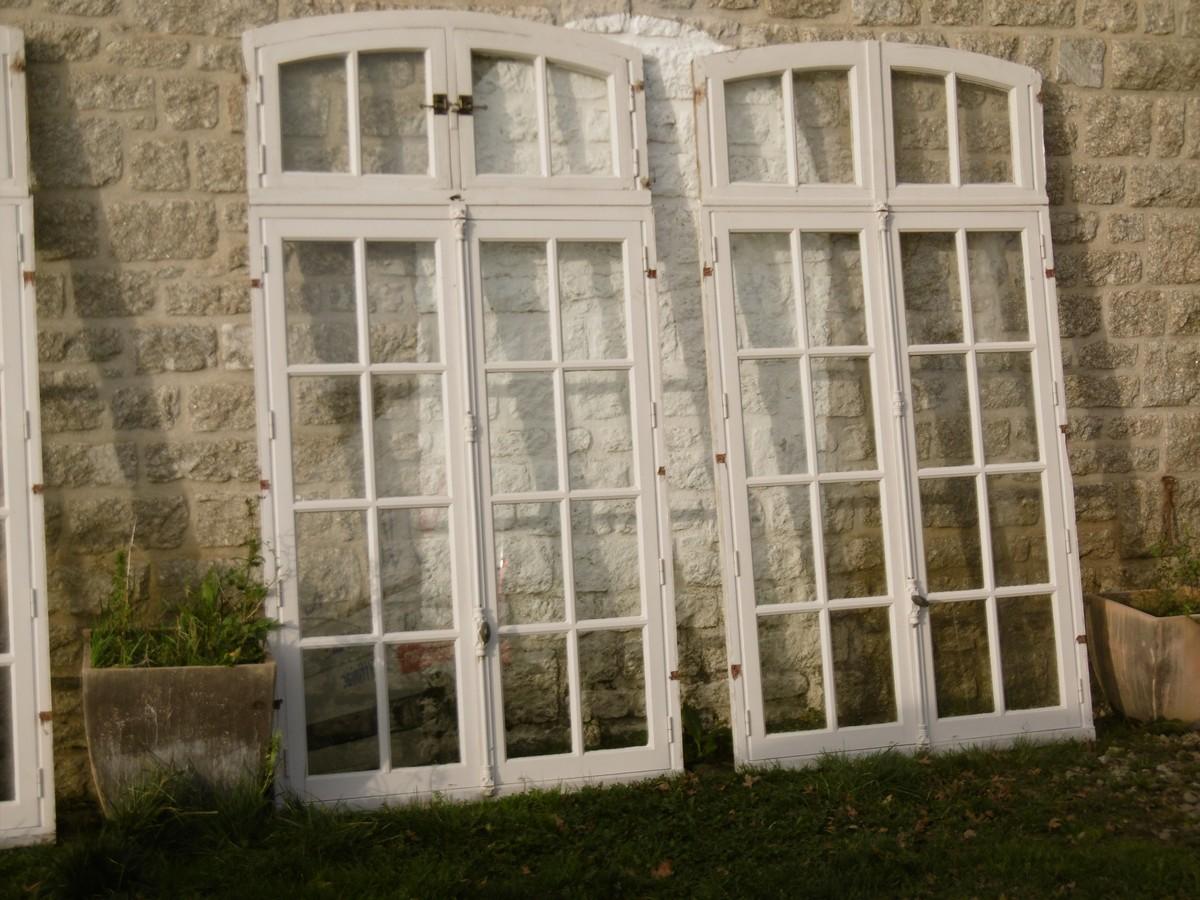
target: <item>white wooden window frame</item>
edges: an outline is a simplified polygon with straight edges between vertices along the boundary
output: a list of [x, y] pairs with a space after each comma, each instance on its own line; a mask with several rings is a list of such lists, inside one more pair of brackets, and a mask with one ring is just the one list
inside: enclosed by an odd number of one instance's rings
[[54, 785], [44, 529], [36, 335], [36, 301], [33, 280], [34, 253], [32, 200], [29, 194], [23, 34], [18, 29], [0, 28], [0, 307], [0, 434], [3, 495], [0, 499], [7, 565], [0, 575], [5, 581], [10, 647], [0, 654], [0, 664], [10, 671], [14, 780], [14, 800], [0, 802], [0, 848], [52, 840], [55, 826]]
[[[867, 41], [787, 45], [718, 54], [693, 61], [694, 84], [704, 109], [698, 111], [696, 131], [701, 174], [703, 283], [721, 532], [735, 755], [740, 762], [805, 761], [828, 749], [853, 752], [889, 746], [914, 747], [1000, 742], [1022, 735], [1039, 738], [1094, 735], [1085, 646], [1076, 639], [1085, 631], [1078, 558], [1074, 543], [1074, 502], [1065, 444], [1066, 420], [1042, 137], [1041, 78], [1032, 69], [964, 51]], [[825, 223], [856, 214], [874, 219], [864, 234], [880, 250], [882, 291], [872, 296], [888, 298], [886, 334], [875, 332], [875, 347], [894, 415], [880, 418], [885, 396], [876, 397], [879, 448], [899, 474], [892, 484], [904, 521], [895, 534], [901, 552], [892, 558], [894, 661], [898, 672], [898, 722], [894, 736], [873, 725], [858, 730], [863, 739], [847, 741], [835, 731], [766, 736], [761, 732], [761, 687], [742, 674], [756, 671], [753, 588], [744, 508], [746, 485], [737, 393], [728, 233], [744, 220], [751, 230], [840, 230]], [[938, 720], [927, 615], [911, 599], [924, 585], [924, 554], [919, 519], [916, 456], [906, 405], [910, 393], [899, 266], [900, 230], [1020, 231], [1023, 235], [1031, 338], [1019, 346], [1032, 352], [1042, 459], [1033, 465], [986, 466], [987, 472], [1034, 471], [1041, 474], [1050, 570], [1050, 582], [1035, 589], [988, 589], [961, 594], [988, 598], [988, 620], [995, 713]], [[767, 185], [728, 182], [724, 125], [724, 82], [803, 69], [850, 69], [852, 73], [852, 130], [859, 183], [854, 186], [809, 184]], [[1045, 709], [1004, 711], [999, 670], [994, 596], [1032, 594], [1037, 589], [1052, 594], [1061, 703]], [[951, 179], [945, 184], [896, 184], [893, 168], [891, 70], [937, 74], [946, 78]], [[1013, 180], [1010, 184], [963, 184], [959, 182], [955, 92], [958, 77], [1008, 91]], [[981, 522], [981, 542], [988, 542], [987, 522]], [[795, 138], [789, 121], [789, 155]], [[770, 216], [785, 215], [781, 226]]]
[[[283, 786], [310, 800], [365, 805], [431, 796], [521, 791], [531, 784], [572, 785], [634, 779], [683, 768], [679, 686], [672, 674], [677, 667], [670, 529], [666, 513], [665, 436], [660, 424], [661, 390], [653, 217], [645, 171], [646, 135], [641, 54], [604, 38], [500, 17], [456, 12], [391, 12], [322, 17], [269, 26], [246, 34], [250, 246], [260, 451], [265, 486], [261, 509], [267, 566], [281, 574], [273, 605], [283, 625], [273, 638], [285, 700], [279, 715], [285, 737]], [[434, 238], [443, 241], [440, 258], [443, 300], [457, 311], [442, 320], [443, 362], [457, 397], [446, 396], [447, 452], [462, 453], [461, 479], [451, 485], [456, 547], [455, 628], [419, 637], [456, 639], [461, 765], [307, 777], [301, 653], [304, 648], [418, 639], [416, 634], [384, 635], [376, 612], [372, 634], [353, 638], [300, 638], [293, 535], [295, 509], [365, 507], [369, 501], [294, 502], [281, 274], [282, 241], [288, 238], [378, 240]], [[502, 698], [496, 647], [504, 633], [523, 633], [528, 627], [496, 625], [484, 370], [506, 366], [482, 362], [478, 314], [478, 240], [503, 239], [624, 241], [630, 360], [635, 372], [630, 394], [637, 488], [584, 494], [637, 496], [643, 605], [641, 616], [588, 624], [583, 630], [640, 627], [644, 634], [647, 743], [644, 747], [582, 752], [578, 691], [572, 696], [572, 753], [505, 760]], [[455, 79], [470, 78], [470, 49], [539, 56], [608, 78], [616, 174], [609, 176], [473, 176], [471, 120], [466, 114], [432, 117], [445, 123], [448, 187], [417, 176], [281, 173], [278, 122], [278, 65], [285, 61], [371, 50], [406, 49], [425, 46], [430, 86], [443, 70], [451, 103], [463, 92]], [[375, 651], [380, 741], [385, 740], [383, 661]], [[294, 372], [366, 372], [366, 364], [291, 367]], [[477, 632], [485, 621], [493, 632], [485, 653]], [[584, 369], [611, 368], [612, 361], [564, 365]], [[574, 621], [532, 630], [569, 632]], [[348, 61], [348, 90], [353, 83], [353, 63]]]

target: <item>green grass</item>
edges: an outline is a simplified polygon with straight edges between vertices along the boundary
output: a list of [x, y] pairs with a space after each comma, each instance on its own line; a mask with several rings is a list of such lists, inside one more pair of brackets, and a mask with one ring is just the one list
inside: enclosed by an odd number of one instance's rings
[[0, 853], [0, 896], [258, 897], [625, 896], [733, 897], [758, 896], [1200, 897], [1200, 804], [1186, 800], [1200, 794], [1200, 733], [1174, 728], [1139, 729], [1118, 724], [1105, 727], [1095, 744], [1070, 743], [914, 757], [891, 753], [853, 760], [830, 758], [804, 771], [717, 769], [639, 784], [566, 793], [542, 792], [471, 804], [437, 803], [370, 813], [338, 813], [296, 805], [275, 813], [248, 793], [207, 813], [197, 801], [151, 790], [112, 824], [78, 828], [54, 846]]

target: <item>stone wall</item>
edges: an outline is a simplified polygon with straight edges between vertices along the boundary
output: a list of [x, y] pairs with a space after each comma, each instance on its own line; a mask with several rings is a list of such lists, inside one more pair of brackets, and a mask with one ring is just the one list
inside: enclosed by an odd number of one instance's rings
[[[408, 4], [343, 0], [4, 0], [0, 20], [26, 31], [38, 253], [37, 265], [57, 769], [63, 797], [85, 790], [85, 761], [77, 692], [81, 631], [94, 615], [113, 553], [136, 527], [140, 586], [157, 601], [209, 559], [226, 556], [256, 530], [258, 497], [247, 280], [240, 32], [276, 19]], [[724, 718], [728, 708], [700, 301], [690, 56], [726, 47], [871, 37], [963, 48], [1032, 65], [1045, 76], [1046, 138], [1079, 523], [1078, 542], [1087, 587], [1140, 584], [1151, 569], [1146, 549], [1161, 534], [1163, 475], [1175, 476], [1178, 523], [1196, 527], [1200, 498], [1200, 99], [1200, 0], [658, 0], [554, 0], [538, 6], [498, 0], [470, 5], [555, 24], [629, 12], [667, 21], [641, 20], [658, 234], [665, 418], [684, 698]], [[939, 163], [946, 136], [924, 129], [905, 143], [915, 172]], [[593, 703], [614, 723], [628, 714], [599, 678]], [[336, 160], [321, 134], [303, 134], [296, 151]], [[590, 152], [560, 162], [564, 170], [594, 170], [607, 162]], [[996, 164], [986, 135], [970, 150], [983, 173]], [[375, 159], [382, 171], [413, 165], [407, 141], [398, 157]], [[405, 60], [383, 59], [380, 78], [401, 82]], [[772, 696], [804, 695], [816, 704], [809, 685], [774, 686]], [[377, 130], [383, 136], [394, 123], [381, 96]], [[398, 260], [397, 279], [419, 273], [419, 260]], [[542, 722], [561, 715], [548, 684]], [[813, 165], [840, 172], [845, 160], [815, 156]], [[612, 667], [626, 657], [606, 646], [595, 653]], [[336, 435], [338, 423], [313, 423], [314, 437]], [[553, 657], [554, 648], [531, 648], [524, 658]], [[445, 750], [435, 737], [426, 752], [434, 759]], [[939, 666], [958, 666], [950, 645]], [[1020, 612], [1015, 621], [1036, 622], [1037, 610]], [[854, 710], [865, 722], [887, 710]], [[970, 621], [957, 628], [969, 649]], [[588, 26], [621, 31], [613, 19]], [[803, 654], [800, 638], [781, 645]], [[598, 725], [589, 740], [609, 741]], [[842, 100], [822, 94], [830, 111]], [[765, 164], [751, 153], [740, 164]]]

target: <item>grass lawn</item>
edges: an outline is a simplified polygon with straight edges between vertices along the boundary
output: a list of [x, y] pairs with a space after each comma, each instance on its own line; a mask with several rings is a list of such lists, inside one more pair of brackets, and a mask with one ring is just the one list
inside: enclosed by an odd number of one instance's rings
[[248, 797], [215, 811], [182, 811], [160, 797], [130, 810], [118, 823], [65, 827], [57, 846], [0, 852], [0, 896], [262, 897], [627, 896], [743, 897], [758, 896], [1200, 897], [1200, 732], [1169, 726], [1141, 729], [1119, 723], [1102, 726], [1099, 741], [913, 757], [890, 753], [851, 761], [832, 757], [809, 770], [740, 772], [716, 767], [670, 779], [567, 793], [536, 793], [472, 804], [441, 803], [369, 813], [335, 813], [296, 806], [277, 813]]

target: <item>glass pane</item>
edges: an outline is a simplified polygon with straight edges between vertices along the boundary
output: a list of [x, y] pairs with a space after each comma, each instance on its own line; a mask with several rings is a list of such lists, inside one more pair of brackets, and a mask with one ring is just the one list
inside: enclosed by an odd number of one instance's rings
[[746, 455], [747, 475], [754, 476], [803, 473], [807, 471], [807, 452], [805, 442], [805, 419], [801, 370], [804, 359], [779, 359], [775, 360], [744, 360], [740, 362], [743, 426]]
[[391, 765], [396, 768], [453, 764], [461, 761], [459, 741], [455, 649], [454, 642], [430, 642], [386, 646], [389, 726], [391, 738]]
[[290, 380], [293, 475], [295, 500], [364, 497], [364, 471], [359, 376], [293, 376]]
[[577, 242], [559, 241], [557, 245], [562, 351], [564, 360], [601, 360], [624, 359], [628, 356], [625, 314], [626, 307], [624, 249], [620, 242]]
[[537, 175], [541, 173], [536, 86], [533, 60], [472, 53], [472, 68], [474, 111], [473, 115], [475, 171], [480, 174]]
[[[7, 653], [12, 652], [10, 642], [8, 582], [7, 551], [7, 522], [0, 518], [0, 653]], [[0, 469], [0, 484], [3, 484], [3, 473]]]
[[299, 364], [358, 362], [358, 330], [355, 306], [355, 281], [353, 244], [348, 241], [283, 241], [283, 276], [285, 296], [288, 364]]
[[1025, 267], [1021, 232], [966, 232], [967, 258], [975, 341], [1019, 341], [1029, 339]]
[[1044, 512], [1040, 474], [1022, 474], [988, 475], [987, 482], [992, 551], [996, 586], [1006, 586], [1047, 583], [1049, 578]]
[[349, 140], [347, 106], [346, 60], [343, 56], [288, 62], [279, 67], [282, 166], [285, 171], [318, 172], [349, 172]]
[[797, 614], [761, 616], [757, 620], [765, 731], [769, 734], [812, 730], [826, 728], [826, 721], [821, 642], [818, 612]]
[[[567, 371], [564, 375], [569, 481], [572, 489], [629, 487], [634, 483], [631, 419], [628, 370], [611, 371]], [[542, 415], [549, 420], [554, 412], [547, 408]]]
[[934, 668], [937, 716], [943, 718], [992, 712], [994, 708], [985, 599], [936, 604], [928, 609]]
[[983, 580], [976, 485], [975, 477], [920, 479], [920, 495], [927, 591], [932, 592], [983, 588]]
[[838, 726], [843, 727], [876, 724], [896, 721], [897, 715], [892, 657], [890, 613], [886, 606], [866, 609], [832, 610], [830, 616], [833, 665]]
[[934, 233], [904, 232], [900, 236], [902, 279], [908, 343], [912, 345], [963, 342], [962, 303], [954, 233]]
[[815, 358], [810, 359], [818, 467], [821, 472], [870, 470], [876, 468], [876, 456], [870, 361], [865, 358]]
[[553, 376], [547, 373], [498, 373], [487, 376], [487, 383], [492, 482], [492, 493], [507, 493], [557, 489], [559, 484], [554, 410], [556, 406]]
[[760, 606], [780, 603], [811, 602], [817, 599], [809, 492], [807, 484], [790, 486], [752, 487], [748, 491], [752, 560], [756, 602]]
[[582, 633], [578, 640], [584, 751], [644, 746], [648, 743], [643, 639], [641, 629]]
[[793, 72], [793, 87], [795, 126], [797, 145], [797, 170], [800, 183], [853, 183], [855, 179], [852, 139], [849, 72], [811, 70]]
[[1039, 457], [1036, 412], [1032, 380], [1031, 354], [1026, 352], [1000, 353], [980, 353], [976, 355], [978, 371], [985, 462], [990, 463], [1036, 461]]
[[1005, 708], [1011, 710], [1040, 708], [1060, 705], [1060, 695], [1052, 598], [1047, 595], [998, 598], [997, 603], [998, 630]]
[[303, 665], [308, 761], [308, 775], [316, 775], [373, 770], [379, 767], [378, 723], [373, 646], [303, 650]]
[[825, 483], [820, 488], [824, 549], [828, 596], [832, 599], [888, 595], [888, 591], [879, 484], [875, 482], [855, 483]]
[[607, 78], [580, 72], [552, 62], [546, 62], [546, 84], [548, 99], [551, 173], [555, 175], [614, 175], [608, 85]]
[[735, 316], [739, 348], [799, 347], [794, 293], [791, 242], [789, 233], [770, 232], [766, 233], [733, 233], [729, 235], [733, 275]]
[[809, 341], [812, 346], [864, 345], [867, 341], [861, 250], [858, 234], [828, 234], [805, 232], [800, 235], [804, 294]]
[[895, 179], [897, 183], [946, 183], [950, 182], [945, 80], [943, 76], [914, 73], [892, 70], [892, 95], [895, 154]]
[[14, 745], [15, 737], [13, 725], [13, 700], [11, 668], [6, 666], [0, 666], [0, 802], [15, 800], [15, 756]]
[[296, 514], [296, 567], [301, 631], [304, 637], [371, 633], [372, 623], [365, 511], [338, 511], [334, 512], [302, 512]]
[[617, 500], [571, 501], [572, 556], [574, 569], [575, 607], [577, 619], [598, 619], [640, 615], [642, 610], [637, 505], [635, 499]]
[[373, 377], [374, 439], [377, 496], [394, 497], [444, 494], [447, 490], [445, 460], [445, 432], [441, 375], [388, 375]]
[[428, 113], [422, 106], [426, 101], [425, 55], [423, 51], [359, 53], [359, 93], [361, 133], [362, 172], [368, 174], [428, 174], [429, 168]]
[[401, 363], [436, 362], [440, 360], [439, 321], [439, 291], [436, 248], [435, 243], [367, 242], [365, 253], [366, 283], [371, 361], [378, 363]]
[[454, 626], [452, 575], [454, 570], [450, 551], [449, 514], [446, 508], [382, 509], [378, 511], [381, 597], [384, 630], [392, 632], [450, 628]]
[[789, 180], [781, 77], [772, 75], [724, 82], [729, 181], [786, 184]]
[[500, 652], [506, 756], [512, 758], [568, 753], [572, 748], [571, 723], [569, 705], [569, 677], [565, 634], [543, 635], [510, 635], [500, 638]]
[[909, 360], [912, 395], [911, 401], [918, 465], [922, 467], [969, 465], [974, 461], [971, 418], [965, 354], [911, 355]]
[[501, 625], [565, 621], [565, 606], [562, 561], [563, 553], [560, 505], [555, 503], [497, 504], [492, 507], [499, 621]]
[[549, 309], [549, 288], [546, 244], [539, 242], [535, 243], [495, 242], [480, 243], [480, 260], [483, 300], [485, 355], [488, 361], [507, 360], [548, 360], [552, 356]]
[[1013, 182], [1012, 155], [1008, 91], [957, 78], [956, 83], [958, 114], [958, 136], [961, 179], [962, 184], [981, 183], [1009, 183]]

